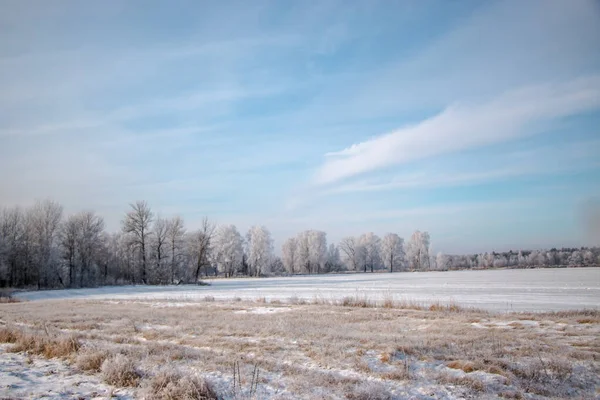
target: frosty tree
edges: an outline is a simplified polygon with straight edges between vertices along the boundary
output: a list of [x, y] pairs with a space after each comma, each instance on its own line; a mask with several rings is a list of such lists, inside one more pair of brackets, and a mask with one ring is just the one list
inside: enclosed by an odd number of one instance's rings
[[282, 261], [285, 268], [287, 272], [293, 275], [295, 272], [295, 268], [298, 261], [297, 253], [298, 251], [298, 244], [296, 238], [288, 238], [282, 246]]
[[348, 269], [353, 271], [357, 271], [361, 268], [360, 261], [360, 257], [361, 249], [357, 238], [353, 237], [344, 237], [339, 244], [339, 248], [344, 257], [344, 260], [346, 264]]
[[183, 247], [183, 240], [185, 233], [185, 229], [183, 220], [179, 216], [175, 216], [167, 221], [167, 237], [170, 254], [170, 282], [174, 283], [175, 278], [182, 253]]
[[415, 270], [425, 270], [430, 268], [430, 259], [429, 255], [430, 237], [428, 232], [421, 232], [417, 230], [412, 235], [407, 245], [407, 256], [410, 267]]
[[381, 253], [380, 255], [381, 239], [372, 232], [370, 232], [362, 235], [361, 236], [358, 241], [362, 251], [361, 258], [364, 268], [364, 272], [366, 272], [369, 267], [372, 273], [375, 268], [379, 266], [381, 262]]
[[141, 264], [142, 282], [147, 284], [147, 250], [149, 237], [151, 234], [151, 224], [153, 220], [153, 214], [148, 204], [144, 201], [138, 201], [134, 204], [131, 204], [131, 209], [126, 215], [122, 223], [122, 229], [124, 233], [128, 234], [132, 241], [131, 244], [140, 254], [142, 263]]
[[230, 277], [234, 275], [242, 261], [243, 253], [243, 241], [242, 237], [234, 225], [220, 225], [215, 232], [214, 242], [213, 259], [216, 264], [218, 270], [220, 269], [225, 275], [226, 277]]
[[397, 234], [393, 233], [386, 234], [381, 242], [381, 256], [384, 262], [384, 266], [392, 272], [401, 268], [405, 260], [404, 243], [404, 239]]
[[212, 240], [215, 234], [216, 227], [214, 223], [210, 222], [208, 218], [204, 217], [201, 224], [201, 228], [196, 231], [191, 235], [190, 242], [190, 252], [195, 260], [195, 270], [194, 274], [195, 282], [198, 282], [200, 273], [203, 267], [205, 271], [205, 275], [208, 275], [208, 267], [210, 266], [211, 246]]
[[249, 275], [259, 276], [264, 273], [269, 272], [267, 270], [273, 257], [273, 242], [269, 230], [263, 226], [254, 226], [249, 229], [246, 237], [247, 253], [247, 257], [250, 268]]

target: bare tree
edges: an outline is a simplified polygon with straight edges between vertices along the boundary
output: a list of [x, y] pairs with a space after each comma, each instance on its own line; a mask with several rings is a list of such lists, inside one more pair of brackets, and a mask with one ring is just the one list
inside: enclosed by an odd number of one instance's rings
[[311, 269], [311, 250], [310, 235], [310, 231], [304, 231], [299, 233], [298, 234], [296, 240], [297, 247], [296, 252], [296, 257], [298, 265], [297, 270], [303, 269], [305, 273], [310, 273]]
[[354, 271], [358, 271], [360, 267], [359, 260], [359, 254], [360, 248], [358, 241], [355, 237], [344, 237], [339, 244], [339, 248], [344, 255], [345, 260], [350, 269]]
[[381, 254], [386, 268], [389, 268], [390, 272], [393, 272], [395, 267], [402, 265], [404, 260], [404, 239], [398, 235], [394, 233], [387, 233], [384, 237], [381, 243]]
[[144, 201], [138, 201], [134, 204], [130, 204], [131, 210], [127, 213], [125, 218], [122, 223], [124, 233], [129, 234], [132, 240], [132, 244], [140, 253], [142, 261], [142, 283], [147, 283], [146, 271], [147, 269], [147, 252], [148, 239], [151, 234], [150, 227], [153, 220], [153, 214], [148, 204]]
[[[430, 269], [430, 259], [429, 255], [430, 237], [428, 232], [421, 232], [417, 230], [413, 233], [409, 242], [407, 245], [407, 254], [410, 266], [415, 270], [421, 270]], [[493, 263], [493, 258], [489, 263]]]
[[374, 272], [374, 268], [379, 265], [381, 261], [380, 250], [380, 245], [381, 241], [379, 237], [372, 232], [364, 234], [359, 238], [359, 243], [362, 248], [363, 252], [362, 256], [362, 260], [364, 264], [364, 272], [366, 272], [368, 267], [370, 268], [371, 272]]
[[184, 221], [178, 216], [176, 216], [167, 221], [167, 238], [169, 243], [170, 251], [170, 280], [171, 284], [173, 284], [181, 249], [183, 238], [185, 234]]
[[169, 280], [164, 276], [166, 271], [163, 270], [163, 260], [167, 257], [165, 248], [168, 242], [168, 225], [167, 220], [157, 217], [153, 227], [154, 239], [153, 243], [154, 245], [154, 249], [153, 254], [156, 262], [155, 267], [155, 277], [161, 283]]
[[328, 249], [326, 258], [327, 260], [325, 264], [326, 270], [325, 272], [337, 271], [340, 267], [340, 253], [338, 247], [333, 243], [331, 243]]
[[296, 238], [288, 238], [284, 243], [282, 247], [283, 264], [288, 272], [292, 275], [295, 273], [295, 267], [297, 260], [298, 244]]
[[243, 253], [243, 241], [242, 237], [234, 225], [223, 225], [218, 228], [215, 235], [214, 246], [215, 247], [213, 256], [218, 268], [222, 270], [226, 277], [230, 277], [234, 275], [242, 261]]
[[60, 234], [60, 241], [63, 251], [63, 257], [67, 263], [69, 282], [70, 287], [74, 286], [75, 281], [77, 254], [77, 241], [78, 239], [80, 226], [79, 221], [76, 215], [70, 215], [61, 227]]
[[260, 276], [269, 265], [273, 255], [273, 242], [269, 230], [263, 226], [253, 226], [248, 231], [246, 240], [248, 260], [251, 270], [250, 275]]
[[19, 262], [19, 258], [25, 227], [25, 218], [19, 206], [14, 208], [3, 210], [0, 225], [0, 233], [3, 243], [3, 251], [4, 261], [7, 265], [7, 275], [6, 279], [8, 286], [13, 287], [20, 285]]
[[326, 261], [327, 253], [327, 246], [326, 233], [322, 231], [312, 230], [308, 234], [310, 251], [309, 252], [310, 261], [313, 268], [312, 272], [309, 268], [309, 273], [320, 273], [324, 266]]
[[205, 270], [205, 275], [208, 275], [208, 268], [210, 265], [210, 254], [211, 242], [215, 233], [216, 227], [214, 223], [210, 222], [208, 218], [204, 217], [202, 221], [202, 225], [200, 229], [193, 234], [192, 239], [193, 251], [195, 254], [196, 259], [195, 282], [198, 282], [201, 269], [203, 266]]
[[81, 264], [80, 281], [80, 286], [84, 287], [84, 278], [87, 274], [88, 281], [94, 282], [90, 277], [92, 274], [91, 267], [97, 262], [97, 258], [102, 244], [101, 238], [104, 228], [104, 220], [93, 212], [89, 211], [78, 213], [77, 218], [79, 225], [79, 230], [77, 238], [77, 242], [78, 252]]
[[53, 263], [53, 250], [54, 250], [63, 210], [62, 206], [52, 200], [37, 201], [31, 212], [31, 221], [32, 225], [34, 242], [36, 253], [35, 267], [37, 284], [38, 289], [42, 286], [49, 287], [49, 280], [53, 278], [58, 280], [64, 286], [63, 282], [57, 267], [58, 263]]

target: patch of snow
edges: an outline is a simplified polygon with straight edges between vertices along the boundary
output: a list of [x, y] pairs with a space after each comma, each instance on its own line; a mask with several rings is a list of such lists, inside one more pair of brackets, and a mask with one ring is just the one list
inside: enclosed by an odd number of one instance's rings
[[235, 311], [234, 313], [239, 314], [246, 314], [244, 313], [253, 314], [270, 314], [290, 311], [293, 309], [290, 307], [257, 307], [253, 308]]
[[111, 398], [124, 400], [134, 398], [134, 391], [127, 389], [117, 389], [103, 383], [98, 376], [82, 374], [58, 360], [54, 359], [31, 358], [23, 353], [7, 353], [8, 345], [0, 345], [0, 398], [25, 398], [29, 399], [40, 398], [55, 400], [68, 398], [103, 399]]

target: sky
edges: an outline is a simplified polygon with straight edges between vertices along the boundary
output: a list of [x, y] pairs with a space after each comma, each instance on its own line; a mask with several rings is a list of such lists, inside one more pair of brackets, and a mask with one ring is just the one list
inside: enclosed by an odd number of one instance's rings
[[286, 238], [304, 229], [326, 230], [330, 242], [372, 231], [380, 235], [393, 231], [406, 238], [416, 229], [429, 231], [434, 251], [455, 253], [594, 244], [585, 230], [585, 211], [600, 198], [600, 2], [583, 0], [473, 1], [222, 1], [82, 1], [0, 0], [0, 206], [29, 205], [37, 199], [53, 199], [64, 205], [66, 214], [91, 209], [104, 217], [108, 230], [117, 231], [130, 202], [145, 199], [160, 216], [182, 215], [189, 230], [197, 229], [204, 215], [219, 223], [234, 223], [242, 233], [256, 223], [270, 228], [278, 248]]

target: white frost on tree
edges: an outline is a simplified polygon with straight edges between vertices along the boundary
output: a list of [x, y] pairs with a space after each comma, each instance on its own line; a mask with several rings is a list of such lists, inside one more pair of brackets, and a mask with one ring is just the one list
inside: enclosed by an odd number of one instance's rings
[[141, 259], [141, 279], [144, 284], [147, 283], [147, 255], [149, 244], [149, 238], [151, 235], [151, 224], [153, 220], [153, 214], [148, 204], [144, 201], [137, 201], [135, 204], [131, 204], [131, 210], [126, 214], [125, 218], [122, 222], [122, 230], [132, 241], [131, 243], [132, 247], [136, 249]]
[[439, 251], [436, 257], [436, 269], [439, 270], [445, 271], [449, 269], [449, 260], [448, 256], [440, 252]]
[[169, 252], [170, 279], [170, 283], [174, 284], [176, 275], [180, 279], [181, 272], [180, 267], [182, 260], [184, 244], [185, 229], [183, 220], [180, 216], [175, 216], [167, 221], [167, 236]]
[[404, 239], [395, 233], [387, 233], [381, 241], [381, 255], [385, 268], [389, 269], [390, 272], [401, 270], [405, 260], [404, 243]]
[[429, 232], [421, 232], [417, 230], [412, 235], [408, 243], [406, 252], [410, 268], [414, 270], [426, 270], [430, 269], [430, 260], [429, 256], [430, 240]]
[[340, 253], [338, 247], [334, 243], [330, 243], [327, 253], [325, 267], [325, 272], [330, 272], [339, 270], [341, 265], [340, 257]]
[[362, 252], [359, 243], [358, 239], [355, 237], [346, 237], [341, 240], [339, 245], [339, 249], [343, 255], [343, 260], [346, 265], [348, 270], [355, 271], [359, 271], [362, 266], [360, 258]]
[[227, 277], [231, 277], [237, 272], [243, 257], [243, 241], [242, 237], [234, 225], [221, 225], [216, 229], [214, 240], [213, 259], [219, 271], [223, 273]]
[[297, 271], [296, 267], [298, 262], [298, 243], [296, 238], [288, 238], [282, 246], [282, 261], [286, 271], [290, 274], [294, 275]]
[[369, 268], [371, 272], [374, 272], [374, 269], [379, 267], [381, 263], [381, 253], [380, 255], [381, 239], [372, 232], [369, 232], [360, 236], [359, 241], [359, 245], [361, 249], [361, 255], [360, 259], [363, 263], [364, 273]]
[[263, 226], [252, 226], [249, 230], [246, 236], [247, 254], [247, 259], [249, 266], [248, 275], [261, 276], [262, 274], [269, 273], [269, 267], [273, 257], [273, 242], [269, 230]]
[[327, 247], [326, 232], [315, 230], [308, 230], [298, 233], [296, 240], [297, 246], [296, 251], [296, 255], [298, 262], [299, 269], [306, 273], [320, 273], [324, 266], [326, 261], [327, 251]]

